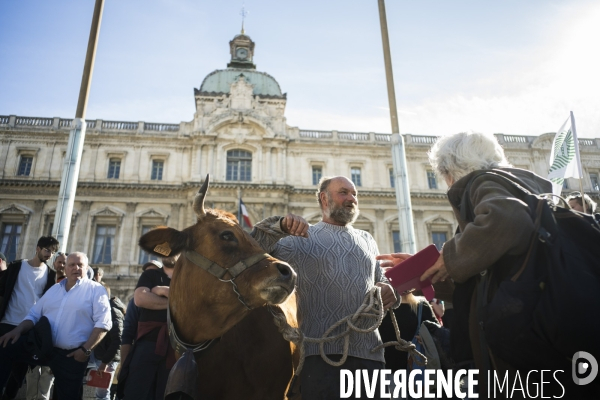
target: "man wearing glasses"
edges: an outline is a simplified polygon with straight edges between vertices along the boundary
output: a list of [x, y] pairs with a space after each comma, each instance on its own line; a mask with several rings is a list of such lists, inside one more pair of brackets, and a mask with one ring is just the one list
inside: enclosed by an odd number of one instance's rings
[[[38, 239], [35, 256], [29, 259], [18, 260], [11, 262], [0, 279], [0, 337], [12, 330], [22, 322], [32, 307], [50, 287], [54, 285], [56, 280], [56, 271], [45, 264], [57, 250], [59, 243], [55, 237], [49, 236]], [[13, 371], [6, 388], [3, 399], [13, 399], [16, 395], [26, 374], [28, 365], [19, 363], [14, 365]]]

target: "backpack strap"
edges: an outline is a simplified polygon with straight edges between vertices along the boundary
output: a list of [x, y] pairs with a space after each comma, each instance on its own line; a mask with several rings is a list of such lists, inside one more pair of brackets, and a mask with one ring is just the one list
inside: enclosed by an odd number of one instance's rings
[[420, 301], [418, 307], [418, 317], [416, 334], [418, 334], [422, 321], [422, 313], [423, 303], [424, 302]]
[[499, 169], [495, 169], [491, 170], [483, 170], [479, 173], [474, 175], [469, 181], [466, 186], [461, 199], [460, 212], [461, 220], [472, 222], [475, 217], [472, 203], [470, 197], [470, 190], [475, 180], [483, 175], [490, 175], [500, 177], [508, 182], [520, 192], [521, 192], [524, 198], [526, 198], [537, 197], [519, 183], [517, 178], [506, 172]]

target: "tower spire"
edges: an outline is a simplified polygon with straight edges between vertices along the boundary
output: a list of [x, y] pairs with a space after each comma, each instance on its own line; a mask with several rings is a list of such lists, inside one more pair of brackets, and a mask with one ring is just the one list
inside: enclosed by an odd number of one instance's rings
[[244, 35], [245, 33], [244, 25], [245, 19], [249, 13], [245, 8], [245, 4], [243, 4], [243, 6], [240, 12], [240, 16], [242, 17], [242, 21], [241, 34]]

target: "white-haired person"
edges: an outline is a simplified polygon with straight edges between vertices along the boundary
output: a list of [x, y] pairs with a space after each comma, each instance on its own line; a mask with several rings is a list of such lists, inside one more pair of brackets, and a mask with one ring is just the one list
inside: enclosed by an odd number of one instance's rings
[[[471, 132], [465, 132], [440, 137], [429, 151], [430, 164], [449, 186], [447, 195], [459, 225], [458, 233], [445, 243], [436, 263], [423, 274], [421, 281], [431, 277], [434, 284], [452, 278], [444, 284], [456, 285], [451, 299], [444, 299], [453, 302], [455, 315], [452, 332], [452, 355], [456, 363], [467, 363], [471, 359], [480, 370], [485, 365], [480, 346], [477, 320], [475, 310], [477, 276], [492, 266], [498, 279], [505, 277], [524, 256], [528, 249], [534, 226], [528, 206], [519, 199], [520, 191], [501, 176], [484, 175], [472, 182], [469, 193], [465, 193], [467, 185], [475, 175], [483, 170], [498, 169], [508, 174], [529, 191], [539, 194], [552, 192], [551, 182], [529, 171], [513, 167], [508, 161], [501, 146], [493, 135]], [[461, 216], [460, 207], [463, 195], [468, 195], [472, 205], [473, 218], [470, 222]], [[382, 267], [394, 265], [410, 255], [397, 253], [377, 257], [384, 261]], [[498, 370], [510, 370], [510, 366], [501, 364], [501, 360], [494, 360]], [[479, 395], [486, 393], [486, 388], [480, 386]], [[483, 375], [479, 385], [486, 383]]]
[[[81, 399], [82, 394], [81, 385], [91, 353], [112, 326], [108, 294], [102, 285], [90, 279], [85, 279], [84, 275], [88, 265], [88, 258], [84, 253], [76, 252], [68, 255], [65, 269], [66, 279], [51, 287], [35, 304], [17, 327], [0, 337], [0, 393], [5, 386], [13, 364], [18, 361], [35, 365], [45, 365], [50, 367], [55, 377], [55, 395], [62, 400], [72, 400]], [[42, 349], [47, 349], [46, 360], [35, 357], [25, 348], [27, 334], [37, 323], [44, 324], [45, 320], [43, 316], [47, 318], [48, 328], [46, 332], [49, 336], [44, 336], [43, 330], [39, 330], [45, 344], [51, 342], [51, 346], [42, 345]]]

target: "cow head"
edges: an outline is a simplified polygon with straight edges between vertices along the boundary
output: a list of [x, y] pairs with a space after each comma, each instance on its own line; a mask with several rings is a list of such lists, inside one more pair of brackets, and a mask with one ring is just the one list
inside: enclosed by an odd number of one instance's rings
[[[259, 256], [265, 252], [254, 239], [242, 229], [233, 215], [224, 211], [204, 209], [204, 199], [208, 189], [209, 175], [195, 197], [193, 208], [197, 217], [197, 223], [181, 231], [166, 227], [159, 227], [148, 232], [140, 238], [139, 243], [142, 248], [150, 253], [162, 256], [182, 253], [175, 266], [170, 286], [169, 303], [171, 318], [181, 339], [190, 343], [195, 343], [220, 336], [247, 315], [249, 308], [254, 308], [269, 304], [279, 304], [286, 300], [293, 290], [296, 282], [296, 274], [289, 265], [268, 255], [263, 258]], [[246, 264], [252, 264], [237, 274], [231, 271], [240, 271], [240, 261], [248, 261]], [[207, 264], [202, 268], [199, 260], [205, 260]], [[218, 274], [225, 274], [219, 278], [214, 274], [216, 270]], [[208, 267], [213, 263], [220, 267]]]

